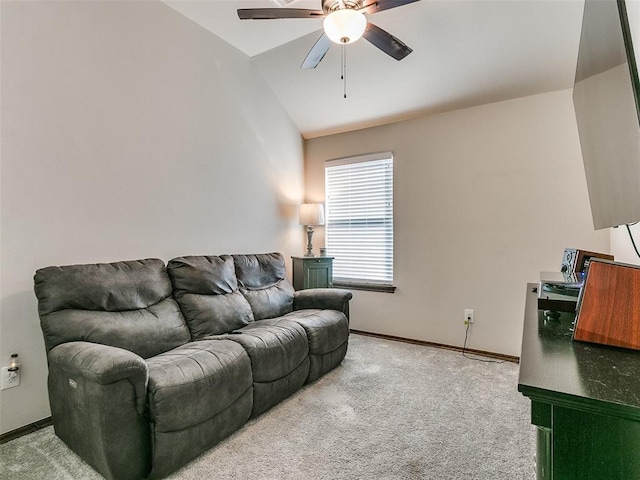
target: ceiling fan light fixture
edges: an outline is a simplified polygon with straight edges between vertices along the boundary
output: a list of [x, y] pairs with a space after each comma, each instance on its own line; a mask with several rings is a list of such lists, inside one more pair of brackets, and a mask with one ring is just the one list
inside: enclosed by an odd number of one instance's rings
[[323, 24], [326, 35], [334, 42], [340, 44], [348, 44], [356, 41], [361, 38], [366, 28], [367, 20], [362, 12], [349, 8], [332, 11], [325, 19]]

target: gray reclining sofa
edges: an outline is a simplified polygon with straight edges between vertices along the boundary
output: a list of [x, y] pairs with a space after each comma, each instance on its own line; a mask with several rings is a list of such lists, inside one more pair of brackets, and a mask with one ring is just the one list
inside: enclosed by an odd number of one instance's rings
[[348, 308], [351, 292], [338, 289], [312, 289], [295, 292], [285, 275], [285, 263], [282, 254], [269, 254], [178, 257], [166, 264], [158, 259], [44, 268], [37, 271], [34, 280], [49, 367], [48, 388], [55, 432], [73, 451], [107, 479], [121, 480], [165, 477], [242, 426], [250, 418], [260, 414], [340, 364], [346, 353], [349, 333]]

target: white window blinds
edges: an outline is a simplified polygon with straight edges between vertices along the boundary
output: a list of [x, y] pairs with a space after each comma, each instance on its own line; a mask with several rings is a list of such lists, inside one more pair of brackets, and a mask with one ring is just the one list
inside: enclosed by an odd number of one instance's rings
[[334, 257], [333, 268], [334, 282], [367, 283], [389, 285], [393, 284], [393, 158], [391, 152], [329, 161], [325, 163], [326, 224], [326, 245], [329, 255]]

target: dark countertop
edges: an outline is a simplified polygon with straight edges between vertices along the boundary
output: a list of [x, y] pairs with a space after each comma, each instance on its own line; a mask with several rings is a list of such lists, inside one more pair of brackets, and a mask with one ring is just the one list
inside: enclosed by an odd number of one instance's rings
[[640, 419], [640, 351], [572, 341], [570, 330], [575, 313], [560, 313], [558, 318], [545, 317], [544, 311], [537, 309], [537, 284], [528, 284], [518, 386], [518, 390], [533, 400], [590, 411]]

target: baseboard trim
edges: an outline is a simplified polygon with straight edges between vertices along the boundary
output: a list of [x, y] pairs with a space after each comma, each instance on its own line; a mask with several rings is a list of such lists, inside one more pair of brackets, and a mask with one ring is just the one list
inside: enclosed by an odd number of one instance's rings
[[[374, 337], [389, 340], [413, 344], [438, 348], [455, 351], [462, 353], [464, 348], [445, 344], [407, 338], [389, 335], [350, 329], [350, 332], [355, 334]], [[520, 359], [518, 356], [514, 356], [480, 350], [467, 348], [463, 351], [467, 353], [515, 363], [519, 363]]]
[[3, 434], [0, 435], [0, 444], [3, 444], [46, 427], [52, 425], [52, 417], [46, 417], [46, 418]]

